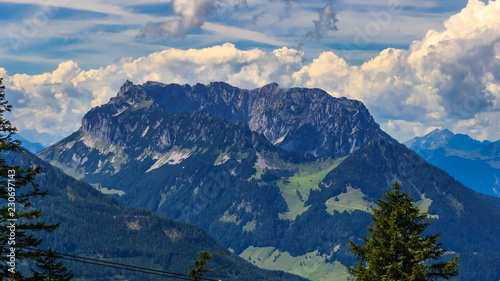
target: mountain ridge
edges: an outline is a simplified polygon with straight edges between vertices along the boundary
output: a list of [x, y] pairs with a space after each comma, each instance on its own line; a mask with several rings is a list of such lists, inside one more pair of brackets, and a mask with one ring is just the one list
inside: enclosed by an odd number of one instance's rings
[[[247, 124], [251, 130], [264, 134], [270, 142], [286, 150], [323, 156], [343, 157], [347, 155], [374, 137], [380, 137], [392, 141], [396, 141], [380, 129], [366, 108], [361, 102], [344, 98], [335, 98], [324, 91], [319, 89], [296, 88], [282, 89], [275, 82], [253, 90], [246, 90], [235, 87], [223, 82], [212, 82], [207, 85], [200, 84], [192, 85], [164, 84], [157, 82], [147, 82], [141, 85], [133, 85], [129, 80], [119, 92], [127, 91], [135, 87], [146, 92], [161, 106], [168, 112], [191, 111], [203, 110], [214, 116], [223, 118], [229, 122], [242, 122]], [[358, 130], [361, 126], [365, 130]]]
[[46, 148], [48, 146], [45, 146], [40, 143], [31, 142], [27, 140], [18, 134], [14, 134], [12, 138], [13, 140], [17, 140], [21, 142], [21, 146], [27, 149], [28, 150], [32, 153], [36, 153]]

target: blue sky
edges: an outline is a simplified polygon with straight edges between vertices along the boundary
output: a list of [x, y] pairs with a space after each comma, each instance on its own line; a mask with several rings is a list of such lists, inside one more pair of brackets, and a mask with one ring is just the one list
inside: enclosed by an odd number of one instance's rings
[[[124, 56], [139, 57], [170, 47], [183, 49], [207, 47], [228, 42], [235, 44], [239, 49], [249, 49], [257, 47], [266, 50], [282, 47], [296, 48], [300, 43], [307, 56], [312, 59], [324, 50], [354, 50], [353, 55], [347, 58], [349, 63], [360, 64], [386, 48], [391, 47], [407, 49], [411, 42], [422, 38], [429, 29], [442, 29], [442, 22], [450, 15], [458, 12], [466, 5], [467, 1], [401, 1], [370, 1], [366, 0], [350, 1], [239, 1], [210, 1], [219, 6], [203, 17], [208, 26], [194, 27], [188, 29], [184, 38], [173, 37], [162, 40], [136, 40], [136, 36], [148, 22], [163, 22], [177, 15], [170, 1], [83, 1], [75, 7], [73, 1], [59, 0], [31, 1], [27, 0], [0, 1], [1, 24], [8, 27], [7, 38], [10, 48], [3, 47], [0, 63], [9, 73], [37, 74], [54, 70], [61, 61], [73, 60], [86, 69], [97, 68], [115, 61]], [[386, 11], [390, 3], [400, 3], [401, 12], [392, 19], [389, 26], [382, 27], [380, 34], [371, 38], [369, 44], [358, 46], [353, 41], [356, 35], [354, 27], [361, 28], [374, 18], [371, 13]], [[322, 29], [322, 39], [305, 39], [306, 34], [314, 30], [314, 23], [322, 9], [330, 3], [337, 19], [337, 31]], [[224, 33], [225, 28], [238, 28], [238, 36]], [[45, 7], [39, 3], [47, 3]]]
[[0, 21], [3, 31], [0, 49], [0, 76], [4, 77], [9, 99], [16, 108], [11, 117], [21, 131], [46, 133], [62, 137], [78, 129], [81, 116], [92, 107], [107, 102], [127, 78], [138, 84], [151, 79], [166, 83], [207, 83], [212, 80], [223, 81], [247, 88], [259, 87], [271, 82], [286, 86], [320, 87], [334, 96], [345, 96], [363, 101], [382, 128], [401, 141], [423, 134], [435, 128], [447, 128], [481, 139], [500, 140], [500, 118], [497, 113], [500, 109], [499, 70], [500, 37], [499, 6], [496, 2], [465, 1], [347, 0], [338, 1], [260, 0], [208, 0], [138, 1], [0, 0]]

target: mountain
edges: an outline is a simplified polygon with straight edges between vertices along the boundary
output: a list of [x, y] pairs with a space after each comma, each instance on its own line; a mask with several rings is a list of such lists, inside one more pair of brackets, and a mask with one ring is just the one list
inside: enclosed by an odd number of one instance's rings
[[430, 163], [444, 170], [461, 182], [465, 185], [479, 192], [490, 195], [500, 196], [500, 141], [495, 142], [485, 141], [481, 142], [463, 134], [454, 134], [447, 129], [443, 130], [437, 129], [425, 136], [415, 138], [404, 143], [408, 147], [416, 152]]
[[274, 83], [252, 90], [241, 89], [222, 82], [214, 82], [207, 85], [197, 84], [193, 86], [173, 84], [168, 85], [156, 82], [150, 82], [140, 85], [134, 85], [128, 80], [122, 87], [118, 95], [122, 94], [131, 89], [147, 93], [157, 104], [170, 113], [185, 111], [189, 112], [202, 110], [215, 117], [220, 117], [231, 123], [240, 122], [247, 124], [252, 131], [261, 133], [272, 143], [286, 150], [323, 156], [342, 157], [359, 148], [375, 137], [380, 137], [394, 142], [391, 137], [381, 130], [366, 108], [361, 102], [344, 98], [333, 98], [323, 90], [299, 88], [283, 89]]
[[[34, 206], [43, 211], [43, 221], [50, 223], [61, 223], [60, 227], [52, 233], [42, 235], [44, 242], [41, 248], [51, 248], [62, 253], [87, 257], [185, 274], [192, 268], [199, 251], [209, 251], [213, 253], [223, 249], [215, 240], [198, 227], [171, 220], [145, 209], [133, 209], [101, 193], [91, 186], [66, 175], [59, 169], [53, 167], [27, 151], [22, 153], [9, 153], [4, 156], [8, 164], [23, 166], [41, 166], [42, 174], [37, 177], [36, 181], [42, 189], [47, 189], [50, 195], [34, 201]], [[237, 280], [301, 280], [301, 278], [281, 272], [262, 270], [225, 250], [227, 254], [214, 258], [208, 266], [228, 264], [228, 267], [207, 275], [207, 277]], [[78, 280], [164, 280], [154, 276], [91, 265], [65, 261], [66, 266], [71, 269]]]
[[47, 147], [64, 138], [64, 135], [60, 135], [53, 133], [52, 134], [43, 132], [41, 133], [39, 132], [35, 129], [29, 129], [25, 130], [21, 130], [16, 134], [24, 139], [33, 141], [36, 140], [36, 142], [41, 144], [42, 146]]
[[[366, 234], [366, 226], [370, 224], [370, 210], [394, 180], [399, 180], [415, 199], [417, 205], [436, 219], [432, 231], [441, 231], [444, 248], [461, 255], [461, 277], [455, 280], [498, 280], [500, 276], [500, 243], [496, 237], [500, 230], [500, 210], [493, 201], [480, 196], [381, 131], [361, 102], [333, 98], [316, 89], [280, 89], [274, 84], [250, 91], [240, 89], [221, 83], [191, 86], [167, 85], [150, 82], [137, 87], [128, 81], [108, 104], [94, 108], [84, 116], [80, 130], [38, 154], [43, 159], [131, 206], [148, 208], [168, 217], [199, 226], [221, 243], [243, 258], [262, 268], [284, 270], [314, 280], [346, 280], [345, 266], [353, 265], [355, 258], [349, 251], [348, 242]], [[274, 123], [290, 129], [280, 143], [273, 140]], [[287, 138], [314, 142], [307, 150], [301, 146], [280, 146]], [[251, 118], [264, 120], [267, 115], [259, 130], [252, 129]], [[303, 111], [295, 117], [287, 105], [294, 104]], [[323, 141], [315, 142], [324, 134], [331, 134]], [[298, 130], [305, 127], [315, 130]]]
[[14, 140], [22, 141], [21, 142], [21, 146], [25, 148], [32, 153], [36, 153], [42, 150], [47, 147], [39, 143], [34, 143], [27, 140], [17, 134], [16, 134], [11, 138]]

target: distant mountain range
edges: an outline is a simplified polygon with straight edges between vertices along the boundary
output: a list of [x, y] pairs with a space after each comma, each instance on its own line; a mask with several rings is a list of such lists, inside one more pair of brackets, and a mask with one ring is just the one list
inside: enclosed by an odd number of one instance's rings
[[42, 146], [47, 147], [62, 139], [65, 135], [60, 135], [56, 133], [48, 133], [44, 132], [40, 133], [35, 129], [25, 129], [27, 130], [22, 130], [18, 131], [17, 135], [20, 137], [33, 143], [40, 143]]
[[241, 257], [262, 268], [283, 270], [314, 280], [346, 280], [345, 267], [355, 263], [355, 257], [349, 252], [348, 240], [356, 240], [366, 233], [366, 225], [370, 225], [370, 210], [395, 179], [415, 198], [417, 205], [436, 219], [431, 231], [442, 231], [442, 241], [447, 250], [461, 254], [461, 275], [454, 280], [498, 280], [500, 276], [500, 243], [497, 236], [500, 231], [500, 210], [494, 198], [480, 196], [396, 141], [380, 129], [361, 102], [334, 98], [322, 90], [301, 88], [281, 89], [274, 83], [255, 90], [243, 90], [224, 83], [198, 84], [194, 86], [150, 82], [137, 86], [127, 81], [109, 103], [92, 109], [83, 118], [81, 128], [69, 137], [38, 153], [40, 157], [75, 177], [131, 206], [150, 209], [170, 218], [199, 226], [224, 246], [229, 248]]
[[13, 140], [17, 140], [21, 142], [21, 146], [23, 147], [32, 153], [37, 153], [47, 147], [42, 145], [43, 144], [31, 142], [25, 139], [18, 134], [14, 134], [12, 138]]
[[462, 134], [455, 134], [446, 129], [442, 130], [437, 129], [425, 136], [415, 138], [404, 143], [408, 147], [416, 152], [430, 163], [444, 170], [462, 183], [478, 192], [490, 195], [500, 196], [500, 141], [493, 142], [487, 141], [478, 141], [473, 139], [469, 136]]

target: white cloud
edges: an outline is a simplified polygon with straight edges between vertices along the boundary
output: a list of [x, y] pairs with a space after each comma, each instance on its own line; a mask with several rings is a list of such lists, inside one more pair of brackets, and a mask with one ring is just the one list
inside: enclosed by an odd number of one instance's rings
[[[488, 5], [476, 0], [471, 0], [465, 9], [445, 22], [445, 30], [441, 32], [430, 30], [422, 40], [413, 42], [408, 50], [388, 49], [383, 51], [376, 57], [358, 68], [353, 67], [348, 70], [348, 75], [344, 75], [347, 68], [344, 61], [336, 59], [334, 54], [323, 54], [311, 64], [305, 66], [300, 72], [302, 77], [309, 75], [307, 86], [320, 85], [324, 88], [345, 96], [362, 100], [381, 123], [387, 123], [391, 120], [402, 120], [409, 122], [405, 126], [418, 122], [428, 127], [439, 126], [455, 127], [460, 120], [474, 120], [466, 124], [475, 124], [487, 112], [500, 111], [500, 102], [498, 92], [500, 81], [500, 61], [498, 57], [500, 37], [500, 1], [491, 1]], [[471, 128], [470, 132], [474, 137], [483, 138], [487, 136], [493, 139], [500, 139], [497, 125], [490, 127], [486, 124], [494, 125], [491, 114], [487, 114], [489, 121], [481, 121], [481, 129], [489, 133], [481, 133]], [[386, 126], [388, 132], [401, 139], [406, 133], [401, 126]], [[343, 74], [339, 80], [339, 73]], [[317, 69], [327, 70], [322, 72]]]
[[303, 53], [287, 48], [278, 49], [273, 52], [265, 52], [258, 49], [240, 50], [230, 43], [202, 49], [191, 49], [187, 50], [171, 49], [153, 53], [148, 56], [136, 59], [124, 58], [106, 67], [84, 71], [73, 61], [62, 62], [54, 72], [37, 75], [17, 74], [9, 76], [5, 69], [0, 68], [0, 75], [5, 78], [4, 83], [7, 88], [8, 98], [15, 108], [13, 112], [13, 120], [20, 130], [35, 129], [41, 132], [69, 134], [78, 128], [82, 117], [91, 107], [105, 103], [114, 96], [122, 83], [128, 79], [137, 83], [143, 83], [150, 80], [172, 83], [208, 83], [212, 81], [226, 81], [241, 87], [252, 88], [276, 81], [284, 85], [292, 85], [293, 82], [286, 73], [293, 73], [301, 68]]
[[398, 132], [400, 137], [400, 141], [404, 141], [409, 140], [416, 136], [422, 136], [427, 134], [431, 132], [435, 129], [442, 129], [442, 127], [432, 126], [425, 125], [419, 122], [411, 122], [403, 120], [390, 120], [387, 122], [380, 125], [382, 129], [387, 132]]
[[[189, 48], [198, 48], [228, 42], [254, 47], [259, 46], [270, 52], [270, 47], [263, 44], [279, 47], [294, 47], [304, 40], [304, 35], [315, 28], [315, 20], [323, 37], [321, 41], [308, 41], [303, 48], [310, 58], [318, 55], [320, 50], [339, 44], [350, 43], [356, 35], [352, 26], [364, 27], [372, 18], [367, 6], [376, 11], [386, 9], [387, 4], [394, 0], [376, 1], [369, 5], [338, 1], [332, 6], [330, 1], [320, 0], [307, 1], [291, 0], [206, 0], [199, 1], [169, 0], [110, 1], [106, 0], [71, 1], [65, 0], [0, 0], [0, 6], [4, 3], [35, 5], [30, 9], [23, 9], [21, 5], [13, 6], [23, 12], [21, 17], [0, 19], [4, 26], [6, 43], [1, 48], [0, 65], [12, 71], [36, 74], [47, 70], [49, 66], [55, 68], [60, 61], [72, 60], [78, 63], [80, 67], [88, 69], [110, 64], [124, 56], [141, 57], [155, 51], [163, 50], [166, 46], [184, 49]], [[392, 17], [390, 28], [383, 28], [380, 34], [370, 39], [372, 43], [387, 45], [395, 44], [406, 45], [416, 38], [421, 38], [423, 31], [442, 23], [441, 16], [420, 12], [405, 11], [400, 15]], [[160, 29], [160, 37], [164, 37], [159, 25], [169, 22], [174, 26], [182, 27], [179, 34], [190, 28], [202, 28], [196, 32], [189, 33], [184, 40], [167, 40], [146, 44], [133, 40], [147, 22], [158, 23], [151, 25], [153, 35]], [[338, 55], [349, 61], [352, 57], [358, 63], [372, 57], [375, 52], [361, 48], [351, 57], [351, 52], [344, 52]], [[256, 24], [252, 23], [252, 17], [265, 14]], [[327, 31], [337, 25], [339, 30], [334, 33]], [[422, 5], [411, 3], [407, 0], [401, 1], [405, 5]], [[173, 13], [166, 13], [170, 6], [176, 9]], [[141, 9], [150, 5], [157, 8], [153, 13], [151, 8]], [[215, 3], [215, 8], [210, 11], [211, 3]], [[334, 17], [334, 12], [337, 8], [341, 8]], [[72, 9], [68, 17], [66, 9]], [[165, 11], [164, 16], [159, 12]], [[340, 20], [337, 24], [335, 18]]]
[[373, 59], [360, 66], [351, 66], [335, 52], [324, 52], [310, 62], [304, 60], [304, 53], [290, 48], [283, 48], [272, 51], [264, 51], [259, 49], [241, 50], [231, 44], [227, 44], [200, 49], [181, 50], [172, 48], [136, 59], [124, 58], [105, 67], [85, 71], [72, 61], [61, 63], [55, 71], [38, 75], [26, 75], [16, 74], [11, 76], [0, 68], [0, 75], [4, 76], [10, 99], [15, 106], [14, 120], [21, 129], [35, 128], [41, 132], [62, 132], [69, 133], [77, 128], [82, 115], [93, 106], [107, 102], [116, 92], [126, 79], [139, 83], [155, 80], [167, 83], [207, 83], [213, 81], [224, 81], [243, 88], [255, 88], [271, 82], [277, 82], [284, 87], [294, 86], [319, 87], [336, 96], [345, 96], [363, 101], [384, 129], [400, 140], [405, 140], [414, 135], [421, 135], [435, 128], [449, 128], [457, 132], [468, 133], [474, 138], [495, 140], [500, 138], [500, 53], [500, 1], [492, 1], [487, 5], [477, 0], [470, 0], [468, 6], [445, 22], [445, 29], [441, 32], [430, 30], [422, 40], [413, 42], [408, 50], [386, 49]]
[[498, 128], [500, 128], [500, 111], [493, 111], [491, 112], [479, 112], [472, 118], [458, 121], [451, 126], [453, 132], [460, 133], [468, 134], [474, 136], [474, 138], [482, 140], [499, 140], [499, 135]]
[[204, 24], [206, 19], [217, 9], [223, 7], [227, 9], [230, 7], [237, 7], [241, 5], [246, 5], [246, 1], [235, 0], [231, 1], [213, 0], [199, 0], [195, 1], [185, 0], [172, 0], [173, 9], [178, 18], [176, 18], [168, 21], [156, 23], [150, 22], [143, 28], [137, 36], [137, 39], [149, 41], [161, 41], [172, 37], [183, 38], [189, 30], [201, 28]]

